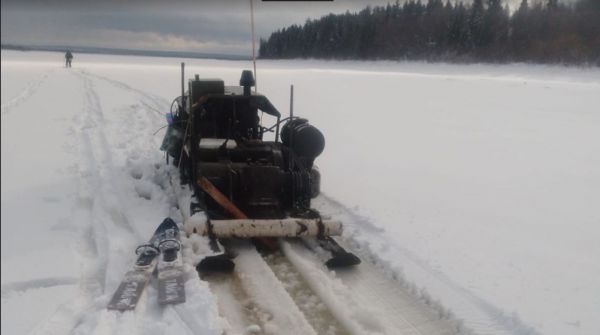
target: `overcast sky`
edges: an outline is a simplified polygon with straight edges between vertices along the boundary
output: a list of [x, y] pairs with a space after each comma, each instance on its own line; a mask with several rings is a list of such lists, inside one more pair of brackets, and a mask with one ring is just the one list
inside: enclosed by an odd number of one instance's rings
[[[1, 43], [29, 45], [83, 46], [156, 50], [186, 51], [251, 55], [250, 0], [62, 0], [1, 0]], [[257, 38], [267, 38], [272, 31], [295, 23], [302, 24], [309, 18], [318, 18], [329, 13], [355, 12], [369, 5], [385, 5], [389, 0], [337, 0], [329, 2], [319, 1], [268, 1], [254, 0], [255, 20]]]

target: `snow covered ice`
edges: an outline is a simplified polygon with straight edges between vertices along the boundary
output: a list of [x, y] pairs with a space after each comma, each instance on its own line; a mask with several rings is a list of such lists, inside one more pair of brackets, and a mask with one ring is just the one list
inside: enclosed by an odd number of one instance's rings
[[[258, 61], [258, 88], [285, 114], [289, 101], [289, 84], [295, 84], [295, 113], [310, 119], [326, 135], [326, 150], [317, 160], [322, 176], [322, 196], [313, 203], [320, 211], [346, 222], [344, 242], [372, 265], [412, 290], [419, 299], [462, 321], [463, 328], [482, 334], [600, 334], [600, 89], [600, 69], [522, 65], [462, 65], [380, 62]], [[1, 202], [2, 333], [12, 334], [132, 334], [205, 334], [270, 332], [256, 323], [234, 324], [219, 315], [219, 311], [236, 311], [210, 292], [219, 288], [196, 278], [191, 257], [186, 261], [186, 303], [165, 307], [157, 305], [157, 288], [150, 283], [135, 312], [117, 313], [105, 308], [115, 288], [136, 258], [134, 251], [167, 215], [181, 222], [163, 154], [158, 150], [163, 134], [164, 114], [180, 91], [179, 59], [78, 54], [71, 70], [64, 67], [61, 53], [2, 51], [1, 76]], [[242, 69], [251, 69], [252, 63], [242, 61], [186, 60], [187, 77], [222, 78], [227, 84], [237, 84]], [[327, 273], [307, 279], [312, 285], [331, 276], [340, 281], [333, 288], [352, 282], [353, 276]], [[314, 270], [302, 261], [301, 254], [292, 244], [282, 250], [308, 273]], [[278, 311], [257, 305], [271, 314], [270, 331], [281, 333]], [[366, 315], [361, 321], [381, 330], [393, 325]], [[321, 296], [324, 304], [335, 305], [335, 292]], [[354, 311], [337, 311], [342, 320]], [[183, 238], [184, 247], [195, 240]], [[257, 285], [250, 277], [244, 285]], [[257, 269], [246, 269], [249, 277]]]

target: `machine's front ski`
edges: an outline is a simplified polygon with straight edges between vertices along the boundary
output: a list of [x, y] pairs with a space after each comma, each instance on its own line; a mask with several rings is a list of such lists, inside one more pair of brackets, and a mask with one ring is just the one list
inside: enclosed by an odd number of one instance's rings
[[139, 256], [134, 266], [134, 269], [127, 272], [114, 294], [107, 307], [110, 310], [118, 310], [122, 311], [135, 309], [144, 289], [145, 288], [156, 265], [156, 257], [159, 252], [153, 243], [152, 238], [149, 244], [142, 245], [137, 248], [136, 252]]
[[158, 240], [158, 244], [161, 254], [158, 261], [158, 300], [161, 305], [185, 302], [185, 271], [184, 273], [181, 251], [181, 246], [179, 236], [179, 230], [175, 222], [168, 218], [163, 221], [164, 229], [160, 235]]
[[348, 267], [360, 264], [362, 260], [352, 253], [347, 251], [342, 247], [331, 237], [323, 237], [317, 239], [322, 248], [330, 252], [332, 257], [324, 263], [330, 269], [341, 268]]

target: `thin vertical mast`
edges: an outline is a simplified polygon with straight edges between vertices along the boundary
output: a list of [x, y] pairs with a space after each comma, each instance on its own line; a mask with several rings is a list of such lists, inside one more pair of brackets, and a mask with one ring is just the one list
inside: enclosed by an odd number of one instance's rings
[[255, 38], [254, 17], [253, 4], [253, 0], [250, 0], [251, 14], [251, 19], [252, 39], [252, 48], [253, 64], [254, 68], [255, 90], [255, 94], [257, 91], [257, 78], [256, 63]]
[[185, 64], [183, 61], [181, 64], [181, 106], [183, 111], [185, 111], [185, 101], [184, 80], [184, 72]]
[[294, 85], [291, 85], [290, 88], [290, 122], [293, 118], [293, 108], [294, 90]]

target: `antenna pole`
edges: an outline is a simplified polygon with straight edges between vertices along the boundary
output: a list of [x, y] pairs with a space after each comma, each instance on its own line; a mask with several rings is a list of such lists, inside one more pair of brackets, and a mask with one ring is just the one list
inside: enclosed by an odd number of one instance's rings
[[256, 94], [257, 91], [257, 76], [256, 65], [255, 36], [254, 19], [253, 0], [250, 0], [251, 14], [251, 20], [252, 40], [252, 55], [253, 59], [254, 73], [255, 84], [254, 88]]
[[185, 110], [184, 87], [184, 72], [185, 64], [183, 61], [181, 64], [181, 99], [182, 109]]
[[292, 84], [290, 87], [290, 121], [293, 117], [293, 107], [294, 91], [294, 87]]

